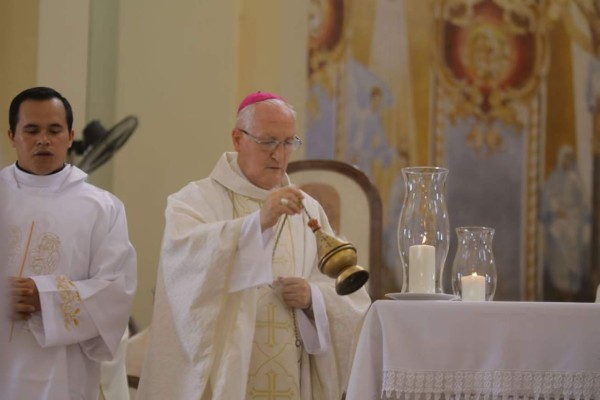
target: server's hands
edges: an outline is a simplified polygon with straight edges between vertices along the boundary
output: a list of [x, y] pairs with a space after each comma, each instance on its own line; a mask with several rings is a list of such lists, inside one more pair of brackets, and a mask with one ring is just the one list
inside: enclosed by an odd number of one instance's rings
[[12, 277], [9, 283], [10, 287], [12, 310], [12, 318], [15, 320], [28, 320], [34, 312], [41, 310], [41, 306], [39, 294], [35, 281], [30, 278], [22, 278]]

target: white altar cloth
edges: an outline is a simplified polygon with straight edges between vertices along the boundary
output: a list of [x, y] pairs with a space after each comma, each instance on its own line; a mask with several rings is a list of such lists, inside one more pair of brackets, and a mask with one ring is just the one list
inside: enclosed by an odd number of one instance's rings
[[551, 400], [567, 399], [582, 400], [600, 400], [600, 304], [587, 303], [494, 302], [427, 301], [382, 300], [374, 302], [366, 316], [358, 342], [347, 393], [346, 400], [399, 399], [422, 399], [426, 400], [500, 398]]

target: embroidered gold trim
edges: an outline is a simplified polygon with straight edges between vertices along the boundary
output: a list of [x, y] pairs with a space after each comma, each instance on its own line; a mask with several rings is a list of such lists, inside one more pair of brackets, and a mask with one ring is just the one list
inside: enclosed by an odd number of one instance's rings
[[61, 241], [59, 236], [50, 232], [43, 232], [41, 236], [37, 239], [37, 244], [31, 255], [32, 257], [29, 267], [33, 274], [38, 275], [47, 275], [51, 274], [56, 270], [60, 257], [60, 253]]
[[70, 330], [71, 326], [77, 327], [79, 323], [77, 316], [80, 312], [78, 305], [81, 300], [79, 293], [76, 289], [75, 284], [63, 275], [56, 276], [56, 286], [59, 291], [60, 297], [62, 302], [61, 305], [65, 327], [66, 330]]

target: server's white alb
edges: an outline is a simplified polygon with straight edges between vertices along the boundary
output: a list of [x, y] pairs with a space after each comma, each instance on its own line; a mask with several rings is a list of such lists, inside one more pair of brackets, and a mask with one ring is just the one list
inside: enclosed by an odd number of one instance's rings
[[3, 244], [0, 263], [3, 275], [17, 276], [23, 261], [31, 226], [34, 222], [23, 275], [34, 280], [39, 290], [42, 312], [36, 312], [28, 322], [19, 321], [15, 323], [13, 337], [9, 342], [10, 321], [3, 312], [0, 326], [0, 397], [4, 400], [29, 399], [97, 399], [100, 380], [100, 361], [111, 359], [126, 328], [136, 284], [136, 254], [128, 238], [127, 224], [123, 204], [113, 195], [85, 182], [87, 175], [76, 167], [67, 165], [60, 172], [47, 176], [30, 175], [12, 165], [0, 171], [0, 238]]

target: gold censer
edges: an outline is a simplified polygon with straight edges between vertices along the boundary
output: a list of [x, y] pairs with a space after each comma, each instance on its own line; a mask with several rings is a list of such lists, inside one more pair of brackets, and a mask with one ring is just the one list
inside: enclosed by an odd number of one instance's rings
[[345, 242], [322, 231], [316, 219], [311, 218], [306, 209], [304, 209], [309, 218], [308, 225], [315, 235], [317, 243], [317, 248], [319, 261], [318, 266], [320, 272], [331, 278], [336, 279], [335, 286], [337, 295], [345, 295], [350, 294], [361, 288], [369, 280], [369, 272], [362, 267], [357, 265], [357, 254], [356, 249], [350, 242]]

